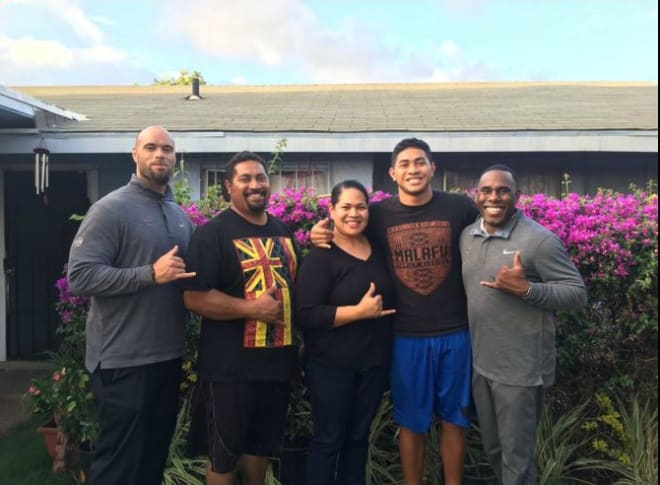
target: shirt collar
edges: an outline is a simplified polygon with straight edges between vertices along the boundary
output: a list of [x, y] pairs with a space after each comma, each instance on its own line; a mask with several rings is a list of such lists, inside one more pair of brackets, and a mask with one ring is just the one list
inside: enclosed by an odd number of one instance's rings
[[165, 200], [173, 200], [173, 194], [170, 185], [168, 184], [164, 193], [157, 192], [148, 187], [136, 174], [131, 174], [130, 184], [134, 185], [142, 189], [151, 195], [157, 198]]
[[480, 236], [485, 238], [494, 237], [506, 239], [510, 238], [511, 233], [520, 217], [521, 211], [517, 208], [505, 225], [496, 229], [495, 233], [489, 234], [485, 230], [483, 217], [480, 216], [477, 221], [478, 224], [474, 224], [472, 228], [469, 230], [469, 234], [473, 236]]

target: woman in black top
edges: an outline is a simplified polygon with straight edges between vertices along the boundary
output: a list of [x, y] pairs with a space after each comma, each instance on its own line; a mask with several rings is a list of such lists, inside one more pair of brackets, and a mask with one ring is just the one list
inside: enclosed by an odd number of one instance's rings
[[367, 455], [369, 429], [389, 380], [389, 361], [391, 341], [391, 320], [394, 292], [381, 251], [370, 243], [364, 233], [369, 216], [367, 191], [358, 181], [348, 180], [335, 185], [331, 194], [330, 217], [334, 225], [334, 238], [329, 249], [313, 248], [301, 265], [296, 283], [297, 324], [303, 328], [306, 360], [306, 376], [311, 398], [314, 429], [307, 466], [307, 485], [365, 483], [365, 466]]

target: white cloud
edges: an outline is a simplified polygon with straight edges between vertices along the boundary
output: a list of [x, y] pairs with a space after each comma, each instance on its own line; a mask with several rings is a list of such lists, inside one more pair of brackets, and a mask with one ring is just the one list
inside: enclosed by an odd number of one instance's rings
[[6, 0], [5, 11], [12, 5], [23, 5], [36, 7], [48, 11], [41, 14], [46, 18], [52, 20], [56, 19], [66, 24], [82, 41], [94, 44], [103, 43], [104, 37], [102, 30], [98, 27], [97, 22], [93, 17], [87, 15], [84, 10], [79, 6], [84, 3], [80, 0], [60, 0], [56, 1], [48, 0]]
[[74, 63], [75, 56], [72, 50], [57, 42], [46, 40], [38, 40], [30, 38], [10, 39], [4, 36], [0, 36], [0, 66], [5, 65], [6, 69], [10, 69], [12, 65], [21, 68], [31, 67], [38, 68], [52, 67], [59, 68], [64, 68], [70, 66]]
[[117, 26], [117, 23], [113, 20], [107, 17], [100, 16], [94, 15], [90, 15], [89, 17], [93, 22], [97, 24], [106, 26], [113, 27]]
[[273, 0], [258, 2], [222, 2], [222, 8], [218, 8], [218, 3], [210, 0], [200, 0], [195, 2], [194, 9], [183, 3], [168, 3], [165, 25], [172, 25], [173, 29], [185, 35], [195, 47], [210, 54], [224, 56], [231, 58], [255, 60], [269, 66], [279, 65], [288, 57], [299, 55], [301, 44], [309, 40], [304, 38], [316, 25], [312, 12], [299, 1]]
[[384, 81], [399, 77], [399, 73], [392, 69], [393, 56], [397, 58], [396, 63], [406, 62], [395, 52], [383, 46], [378, 33], [359, 23], [349, 19], [344, 22], [335, 30], [322, 25], [312, 10], [299, 0], [275, 0], [224, 2], [221, 9], [217, 8], [217, 3], [210, 0], [197, 0], [194, 10], [181, 3], [168, 3], [166, 17], [161, 22], [172, 26], [177, 32], [174, 37], [187, 39], [195, 48], [215, 57], [245, 61], [256, 62], [264, 66], [296, 70], [305, 74], [311, 82], [341, 82]]
[[104, 41], [104, 37], [103, 33], [94, 20], [85, 14], [83, 10], [75, 5], [61, 6], [63, 5], [52, 2], [48, 4], [51, 12], [61, 20], [69, 25], [73, 32], [82, 40], [94, 44], [100, 44]]
[[160, 80], [166, 80], [174, 78], [177, 78], [180, 74], [180, 70], [176, 69], [178, 70], [172, 70], [160, 71], [155, 74], [154, 78]]
[[75, 49], [77, 55], [81, 60], [86, 61], [103, 64], [129, 62], [127, 55], [123, 51], [107, 46], [94, 46], [94, 47]]
[[[459, 81], [468, 80], [488, 80], [494, 73], [484, 64], [465, 60], [466, 56], [455, 42], [447, 40], [427, 50], [416, 47], [398, 47], [391, 44], [386, 28], [366, 24], [359, 18], [346, 17], [331, 26], [324, 24], [303, 0], [245, 0], [239, 1], [196, 0], [193, 4], [181, 2], [166, 2], [150, 21], [154, 31], [145, 30], [142, 39], [157, 38], [162, 51], [189, 49], [194, 57], [197, 53], [215, 58], [214, 62], [237, 61], [241, 65], [230, 69], [235, 72], [248, 72], [252, 63], [271, 69], [279, 76], [285, 71], [293, 74], [289, 78], [316, 83]], [[147, 69], [131, 55], [108, 44], [102, 28], [114, 21], [85, 13], [83, 7], [89, 5], [81, 0], [7, 0], [10, 5], [29, 4], [41, 15], [50, 16], [49, 21], [70, 35], [42, 39], [0, 37], [0, 81], [13, 84], [150, 83], [155, 78], [165, 78], [177, 75], [178, 71], [157, 74]], [[234, 84], [247, 84], [246, 77], [227, 74], [223, 78]], [[10, 22], [11, 17], [4, 17], [0, 22]], [[153, 57], [147, 57], [145, 62], [154, 62]], [[217, 83], [206, 74], [207, 81]], [[163, 66], [164, 70], [179, 66]]]
[[[358, 19], [347, 17], [333, 28], [323, 24], [313, 11], [301, 0], [244, 0], [240, 2], [222, 2], [222, 9], [214, 0], [197, 0], [192, 8], [180, 2], [166, 3], [164, 17], [156, 23], [170, 25], [176, 31], [171, 38], [176, 39], [177, 46], [188, 43], [194, 48], [219, 59], [236, 60], [243, 62], [255, 62], [267, 67], [292, 70], [303, 75], [307, 82], [325, 83], [429, 81], [438, 77], [433, 71], [442, 58], [457, 63], [462, 54], [459, 46], [448, 40], [439, 45], [435, 52], [410, 51], [389, 45], [386, 30], [370, 26]], [[475, 71], [469, 66], [462, 68], [458, 66], [452, 77]]]
[[78, 48], [72, 48], [52, 40], [39, 40], [28, 38], [10, 39], [5, 36], [0, 37], [0, 83], [12, 85], [91, 84], [107, 84], [150, 83], [154, 77], [152, 73], [131, 59], [123, 52], [108, 46], [97, 46]]
[[438, 49], [441, 56], [448, 58], [452, 58], [452, 59], [460, 57], [461, 53], [460, 47], [454, 42], [449, 40], [444, 40], [440, 45]]
[[[31, 30], [29, 35], [11, 37], [0, 34], [0, 82], [9, 85], [66, 84], [151, 83], [154, 76], [151, 72], [123, 51], [108, 45], [104, 39], [104, 35], [99, 25], [108, 19], [94, 19], [81, 9], [82, 2], [75, 0], [60, 0], [56, 2], [41, 0], [8, 0], [3, 13], [5, 22], [10, 22], [14, 19], [21, 19], [24, 23], [26, 14], [37, 14], [62, 32], [70, 34], [65, 40], [54, 40], [50, 38], [37, 38], [40, 29]], [[29, 11], [23, 7], [30, 7]]]

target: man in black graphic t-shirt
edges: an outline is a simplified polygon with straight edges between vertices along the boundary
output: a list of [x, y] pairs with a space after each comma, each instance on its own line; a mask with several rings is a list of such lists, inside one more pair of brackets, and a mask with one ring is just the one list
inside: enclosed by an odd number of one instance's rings
[[208, 454], [210, 461], [207, 471], [207, 483], [234, 483], [234, 471], [239, 467], [244, 483], [263, 483], [267, 464], [267, 457], [277, 454], [282, 443], [290, 390], [290, 382], [297, 368], [297, 352], [292, 333], [292, 295], [299, 259], [290, 231], [282, 222], [264, 211], [271, 193], [264, 160], [259, 155], [249, 152], [235, 154], [227, 165], [224, 185], [232, 206], [196, 230], [190, 243], [188, 264], [197, 271], [197, 276], [186, 288], [183, 300], [189, 309], [202, 316], [198, 367], [201, 398], [193, 413], [189, 443], [193, 455]]

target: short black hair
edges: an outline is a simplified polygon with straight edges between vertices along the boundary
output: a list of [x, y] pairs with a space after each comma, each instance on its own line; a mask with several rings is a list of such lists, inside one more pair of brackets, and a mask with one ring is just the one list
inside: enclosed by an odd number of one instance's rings
[[432, 162], [431, 150], [428, 144], [424, 141], [414, 137], [406, 138], [398, 142], [396, 146], [394, 147], [391, 158], [391, 165], [394, 166], [398, 155], [400, 152], [408, 148], [417, 148], [423, 150], [429, 162]]
[[353, 188], [358, 190], [364, 195], [366, 204], [369, 202], [369, 197], [366, 189], [363, 184], [356, 180], [349, 179], [338, 183], [334, 186], [331, 192], [331, 203], [333, 206], [337, 203], [342, 192], [347, 189]]
[[235, 166], [240, 163], [247, 161], [255, 161], [261, 164], [264, 168], [264, 170], [267, 170], [267, 166], [265, 160], [259, 155], [253, 152], [245, 150], [235, 154], [227, 163], [224, 170], [225, 178], [230, 180], [234, 177]]
[[515, 183], [517, 188], [519, 189], [519, 181], [517, 176], [515, 172], [508, 165], [502, 164], [494, 164], [489, 166], [480, 173], [479, 181], [485, 173], [492, 171], [501, 171], [510, 173]]

